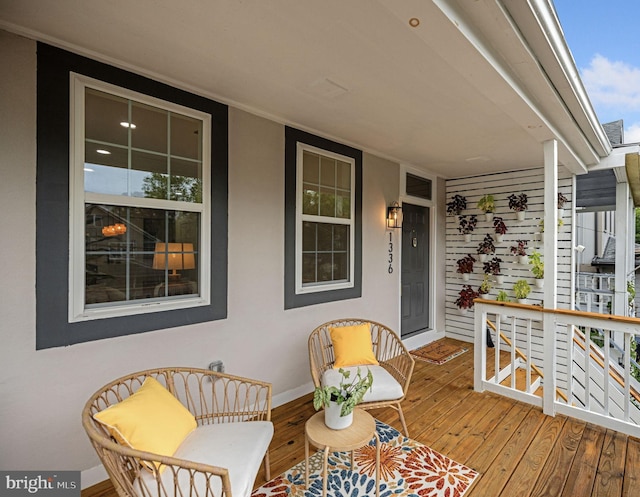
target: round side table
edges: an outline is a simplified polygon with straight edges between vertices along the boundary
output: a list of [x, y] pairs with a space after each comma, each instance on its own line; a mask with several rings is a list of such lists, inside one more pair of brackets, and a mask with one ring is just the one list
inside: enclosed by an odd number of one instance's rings
[[327, 496], [327, 469], [329, 452], [340, 452], [351, 451], [351, 468], [354, 464], [354, 450], [367, 445], [372, 438], [376, 438], [376, 496], [379, 497], [380, 447], [380, 441], [376, 431], [375, 419], [362, 409], [356, 408], [353, 414], [353, 424], [347, 428], [340, 430], [334, 430], [327, 427], [324, 422], [324, 411], [318, 412], [307, 421], [305, 427], [305, 484], [309, 487], [309, 442], [324, 452], [322, 475], [323, 481], [323, 497]]

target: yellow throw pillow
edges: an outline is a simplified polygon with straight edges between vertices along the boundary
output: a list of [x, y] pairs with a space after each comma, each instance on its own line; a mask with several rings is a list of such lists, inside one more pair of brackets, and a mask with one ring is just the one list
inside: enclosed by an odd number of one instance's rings
[[373, 352], [370, 327], [370, 323], [364, 323], [359, 325], [350, 326], [332, 327], [329, 329], [335, 356], [334, 368], [362, 365], [379, 365]]
[[[132, 395], [121, 402], [95, 414], [94, 419], [106, 426], [112, 435], [121, 443], [138, 450], [149, 452], [171, 457], [188, 434], [196, 428], [197, 424], [193, 415], [162, 385], [152, 377], [148, 377], [140, 388]], [[146, 466], [152, 470], [156, 468]]]

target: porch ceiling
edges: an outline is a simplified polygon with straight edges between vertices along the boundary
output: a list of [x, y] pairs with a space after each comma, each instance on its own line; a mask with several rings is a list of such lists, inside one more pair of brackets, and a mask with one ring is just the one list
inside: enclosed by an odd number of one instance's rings
[[542, 5], [545, 16], [533, 11], [529, 2], [446, 0], [369, 0], [305, 2], [294, 0], [196, 1], [146, 0], [89, 2], [82, 0], [0, 2], [0, 27], [127, 68], [282, 122], [346, 142], [378, 154], [447, 177], [527, 168], [542, 165], [542, 141], [558, 138], [560, 161], [575, 172], [583, 172], [609, 152], [589, 103], [583, 97], [547, 35], [555, 15], [549, 0], [531, 2]]

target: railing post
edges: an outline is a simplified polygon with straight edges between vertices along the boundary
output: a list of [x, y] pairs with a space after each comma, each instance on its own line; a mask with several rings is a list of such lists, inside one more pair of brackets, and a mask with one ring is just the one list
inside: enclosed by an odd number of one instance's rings
[[475, 309], [474, 316], [475, 342], [474, 340], [474, 390], [480, 392], [484, 391], [483, 384], [486, 379], [486, 353], [487, 313], [486, 308], [483, 304], [478, 304]]
[[556, 321], [553, 312], [545, 312], [543, 318], [544, 354], [544, 358], [543, 371], [544, 375], [543, 392], [543, 413], [550, 416], [555, 416], [556, 377], [557, 372], [556, 363]]

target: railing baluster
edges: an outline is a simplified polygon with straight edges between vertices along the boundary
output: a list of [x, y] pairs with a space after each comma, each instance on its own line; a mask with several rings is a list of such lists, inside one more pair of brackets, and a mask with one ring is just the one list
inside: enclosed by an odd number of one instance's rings
[[531, 390], [531, 341], [532, 321], [530, 318], [527, 325], [526, 344], [526, 354], [527, 358], [526, 363], [526, 391], [529, 393], [533, 393]]
[[[499, 384], [500, 360], [501, 339], [500, 334], [500, 324], [498, 321], [497, 326], [496, 339], [494, 345], [494, 369], [495, 367], [494, 374], [494, 383]], [[512, 319], [515, 320], [515, 318]]]
[[591, 327], [587, 327], [585, 330], [585, 355], [584, 359], [585, 375], [585, 394], [584, 396], [585, 408], [590, 411], [591, 401], [591, 395], [590, 390], [591, 380], [590, 365], [591, 361], [590, 357], [591, 345]]
[[511, 388], [516, 390], [516, 349], [517, 345], [516, 340], [516, 329], [515, 322], [512, 322], [511, 337], [511, 363], [510, 368], [511, 366]]
[[630, 420], [631, 394], [630, 390], [631, 376], [630, 344], [631, 336], [625, 332], [623, 335], [624, 337], [624, 351], [623, 355], [624, 359], [623, 361], [624, 375], [624, 420], [628, 422]]
[[604, 372], [603, 370], [604, 384], [603, 386], [604, 390], [604, 411], [605, 415], [610, 416], [609, 403], [609, 389], [610, 383], [609, 379], [610, 367], [610, 330], [605, 330], [604, 333]]
[[573, 340], [574, 336], [574, 326], [571, 324], [567, 324], [566, 327], [567, 360], [567, 402], [570, 406], [574, 400], [573, 386], [574, 380], [574, 358], [573, 360], [574, 354], [573, 352], [574, 350]]

